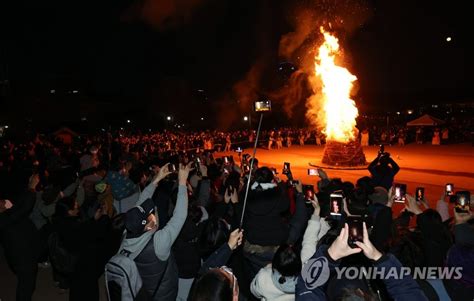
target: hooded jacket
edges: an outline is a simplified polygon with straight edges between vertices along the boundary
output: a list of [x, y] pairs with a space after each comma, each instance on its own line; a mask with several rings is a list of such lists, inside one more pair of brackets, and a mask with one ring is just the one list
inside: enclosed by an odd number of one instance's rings
[[279, 185], [276, 187], [261, 191], [252, 190], [249, 194], [244, 220], [244, 227], [246, 235], [246, 240], [252, 244], [264, 246], [277, 246], [287, 241], [289, 234], [289, 226], [283, 218], [282, 214], [289, 209], [289, 200], [283, 185]]
[[[152, 275], [147, 273], [147, 283], [151, 285], [158, 282], [162, 273], [165, 273], [159, 289], [154, 299], [165, 300], [174, 300], [177, 292], [178, 276], [174, 259], [170, 258], [170, 253], [173, 244], [181, 230], [187, 216], [188, 198], [186, 186], [180, 185], [178, 189], [178, 195], [176, 205], [172, 217], [163, 229], [156, 231], [147, 231], [138, 237], [132, 238], [125, 238], [120, 247], [119, 252], [123, 251], [130, 254], [129, 257], [135, 260], [140, 273], [147, 271], [156, 270], [159, 272]], [[155, 184], [150, 184], [143, 192], [137, 205], [141, 204], [153, 194], [156, 188]], [[144, 282], [145, 290], [152, 291], [155, 289], [150, 287]], [[170, 259], [165, 270], [165, 262]], [[148, 256], [143, 256], [142, 252], [149, 254]], [[154, 254], [149, 253], [153, 248]]]

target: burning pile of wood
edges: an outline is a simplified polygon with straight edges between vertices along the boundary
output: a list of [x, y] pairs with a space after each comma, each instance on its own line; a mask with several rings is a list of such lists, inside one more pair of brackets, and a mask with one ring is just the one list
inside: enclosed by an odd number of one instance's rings
[[355, 141], [344, 143], [328, 140], [325, 148], [322, 163], [335, 166], [350, 166], [348, 167], [366, 165], [366, 159], [361, 146], [359, 142]]

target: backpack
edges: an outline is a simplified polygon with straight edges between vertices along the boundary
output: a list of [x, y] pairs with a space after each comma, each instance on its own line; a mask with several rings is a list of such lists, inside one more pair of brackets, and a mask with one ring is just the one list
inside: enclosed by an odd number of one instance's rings
[[107, 293], [109, 301], [114, 301], [118, 300], [125, 301], [130, 301], [135, 300], [142, 286], [142, 280], [141, 278], [134, 260], [127, 256], [126, 252], [122, 252], [115, 255], [108, 261], [105, 267], [105, 280]]
[[58, 232], [52, 232], [48, 238], [49, 255], [51, 263], [55, 268], [59, 272], [63, 274], [68, 275], [74, 272], [78, 259], [77, 255], [73, 254], [64, 248], [60, 240]]
[[[149, 299], [144, 290], [141, 290], [143, 283], [134, 259], [129, 257], [130, 253], [123, 249], [121, 252], [113, 256], [107, 263], [105, 267], [105, 280], [107, 295], [109, 301], [124, 301], [145, 300]], [[168, 264], [167, 260], [165, 267], [165, 271], [157, 282], [156, 288], [151, 298], [153, 298], [157, 292], [166, 271]], [[152, 235], [150, 239], [153, 239], [154, 235]]]

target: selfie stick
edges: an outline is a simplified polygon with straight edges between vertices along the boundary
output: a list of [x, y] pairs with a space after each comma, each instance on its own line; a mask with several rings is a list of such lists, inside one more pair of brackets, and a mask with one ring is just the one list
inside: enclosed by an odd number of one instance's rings
[[243, 207], [240, 222], [240, 224], [239, 228], [242, 229], [243, 224], [243, 220], [246, 207], [247, 200], [250, 184], [254, 161], [256, 153], [258, 141], [259, 136], [263, 117], [263, 113], [261, 113], [258, 127], [255, 141], [253, 151], [252, 158], [250, 164], [250, 170], [248, 176], [245, 194], [243, 203]]

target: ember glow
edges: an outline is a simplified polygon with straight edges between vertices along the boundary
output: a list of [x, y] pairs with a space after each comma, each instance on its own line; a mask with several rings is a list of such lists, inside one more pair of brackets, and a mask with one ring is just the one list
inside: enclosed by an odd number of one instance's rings
[[[358, 115], [358, 111], [354, 101], [350, 97], [353, 86], [353, 82], [358, 79], [345, 68], [336, 64], [336, 60], [340, 52], [338, 40], [336, 37], [327, 32], [321, 27], [321, 32], [324, 36], [324, 43], [319, 47], [315, 62], [315, 73], [322, 83], [322, 99], [318, 97], [310, 97], [309, 102], [310, 114], [312, 111], [313, 119], [315, 114], [319, 120], [317, 122], [326, 136], [328, 141], [329, 140], [345, 143], [356, 139], [356, 118]], [[317, 114], [313, 113], [317, 110]]]

